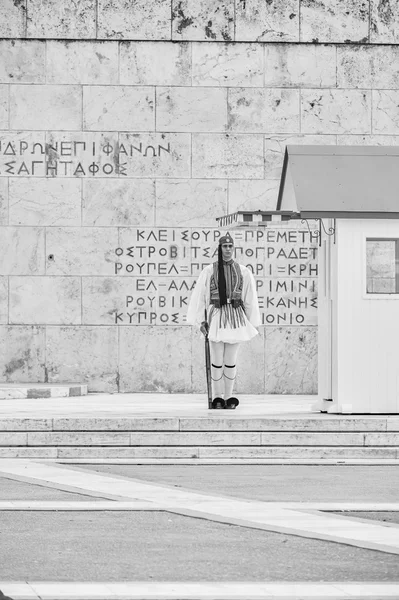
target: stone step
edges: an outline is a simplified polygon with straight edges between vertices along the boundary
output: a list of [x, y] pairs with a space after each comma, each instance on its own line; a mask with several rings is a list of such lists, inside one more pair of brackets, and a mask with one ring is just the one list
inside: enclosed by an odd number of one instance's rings
[[12, 446], [8, 447], [0, 447], [0, 458], [83, 459], [93, 459], [97, 458], [106, 459], [177, 459], [239, 459], [255, 460], [260, 459], [310, 459], [314, 460], [333, 459], [339, 460], [352, 459], [384, 459], [399, 460], [399, 446], [383, 447], [370, 446], [366, 447], [298, 446], [134, 446]]
[[211, 446], [223, 447], [228, 446], [251, 446], [255, 447], [274, 446], [298, 447], [305, 446], [342, 447], [394, 447], [399, 446], [399, 432], [372, 433], [362, 432], [353, 433], [321, 432], [246, 432], [235, 431], [231, 432], [133, 432], [123, 431], [119, 432], [109, 431], [94, 432], [70, 431], [59, 432], [55, 431], [45, 432], [33, 431], [0, 431], [0, 447], [13, 446], [124, 446], [158, 446], [162, 447]]
[[282, 417], [242, 418], [233, 416], [225, 417], [218, 414], [212, 418], [194, 417], [190, 418], [174, 417], [150, 417], [152, 416], [118, 418], [112, 417], [60, 417], [48, 418], [20, 417], [0, 417], [0, 431], [37, 431], [48, 432], [52, 431], [99, 432], [226, 432], [324, 432], [348, 433], [353, 432], [373, 433], [399, 432], [399, 416], [383, 417], [363, 417], [323, 415], [317, 418], [305, 416], [295, 417]]
[[54, 398], [78, 396], [83, 396], [88, 394], [88, 388], [87, 384], [75, 383], [28, 383], [24, 384], [18, 383], [0, 383], [0, 399], [23, 399], [46, 398]]

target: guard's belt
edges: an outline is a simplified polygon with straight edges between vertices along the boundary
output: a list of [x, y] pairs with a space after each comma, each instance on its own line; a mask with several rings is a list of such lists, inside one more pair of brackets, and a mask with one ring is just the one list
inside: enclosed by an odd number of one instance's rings
[[[231, 304], [233, 308], [239, 308], [240, 306], [244, 306], [242, 300], [240, 299], [227, 299], [227, 304]], [[221, 308], [220, 300], [218, 299], [211, 299], [210, 304], [214, 305], [217, 308]]]

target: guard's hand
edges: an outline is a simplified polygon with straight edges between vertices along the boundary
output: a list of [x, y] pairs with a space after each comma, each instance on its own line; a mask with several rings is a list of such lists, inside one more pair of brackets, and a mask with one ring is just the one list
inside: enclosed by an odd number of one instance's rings
[[205, 336], [207, 336], [209, 331], [209, 324], [205, 321], [204, 320], [201, 324], [200, 329], [201, 333]]

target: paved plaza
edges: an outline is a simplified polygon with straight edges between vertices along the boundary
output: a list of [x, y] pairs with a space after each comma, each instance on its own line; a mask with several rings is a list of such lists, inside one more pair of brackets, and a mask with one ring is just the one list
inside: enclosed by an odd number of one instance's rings
[[[0, 590], [17, 600], [29, 599], [68, 600], [123, 598], [128, 599], [287, 598], [399, 598], [399, 466], [396, 460], [325, 461], [255, 460], [177, 460], [77, 459], [0, 459], [0, 510], [2, 542], [0, 549]], [[225, 411], [207, 411], [204, 396], [126, 395], [96, 395], [64, 399], [1, 400], [0, 415], [3, 424], [12, 420], [81, 419], [86, 417], [102, 419], [193, 417], [216, 420], [224, 418]], [[240, 407], [228, 418], [235, 419], [255, 418], [323, 419], [323, 414], [311, 412], [313, 397], [243, 397]]]

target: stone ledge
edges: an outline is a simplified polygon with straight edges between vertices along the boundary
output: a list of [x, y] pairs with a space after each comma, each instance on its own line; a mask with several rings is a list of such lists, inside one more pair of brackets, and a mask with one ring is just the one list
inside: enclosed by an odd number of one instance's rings
[[83, 396], [88, 394], [88, 384], [72, 383], [36, 383], [38, 384], [30, 383], [2, 383], [0, 386], [0, 399], [22, 399], [49, 398]]

